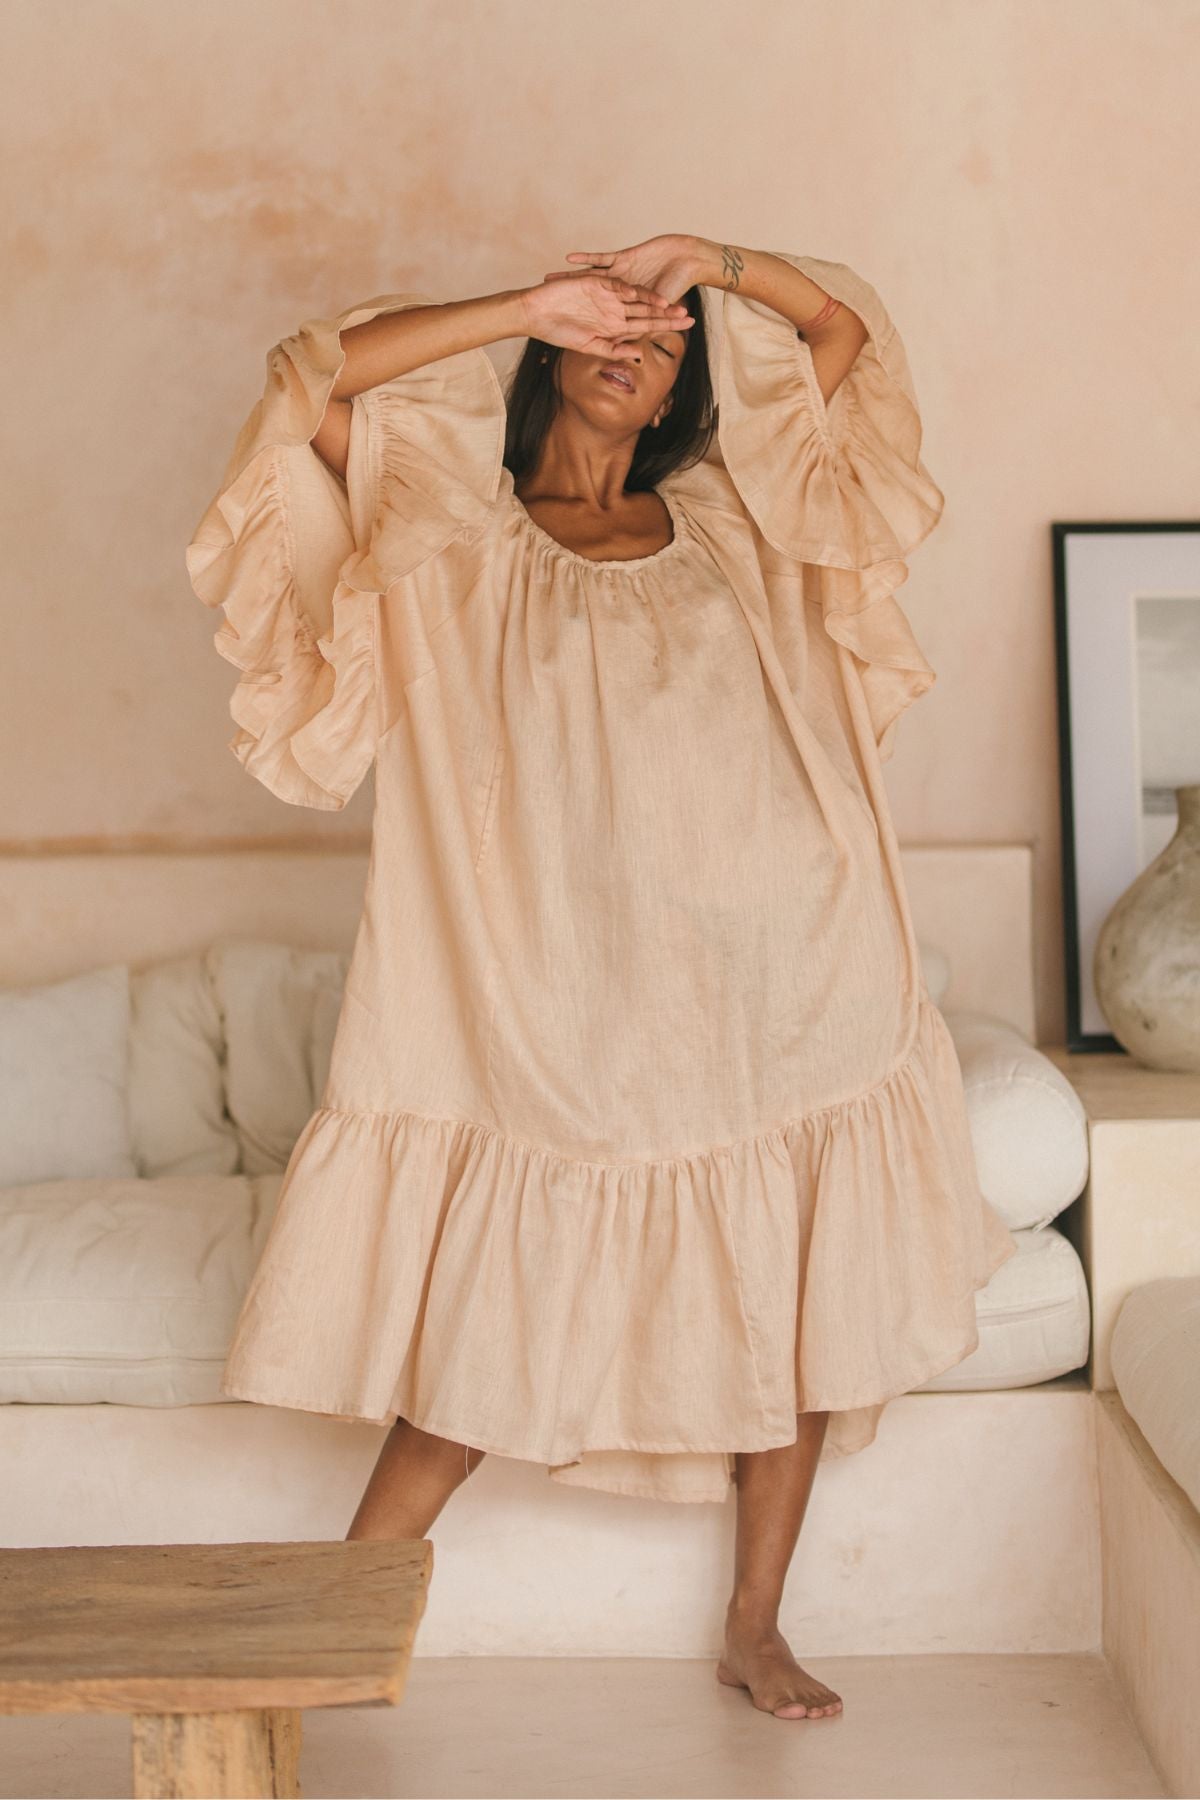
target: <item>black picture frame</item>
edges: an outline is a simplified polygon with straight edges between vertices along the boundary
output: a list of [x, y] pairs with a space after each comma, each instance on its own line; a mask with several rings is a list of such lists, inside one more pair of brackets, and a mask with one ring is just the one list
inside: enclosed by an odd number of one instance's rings
[[[1080, 783], [1096, 778], [1080, 748], [1079, 718], [1073, 730], [1071, 709], [1081, 705], [1079, 621], [1090, 596], [1080, 593], [1082, 561], [1097, 567], [1097, 556], [1072, 557], [1073, 546], [1098, 534], [1140, 541], [1119, 545], [1118, 593], [1105, 602], [1110, 612], [1138, 593], [1156, 595], [1171, 589], [1171, 597], [1200, 601], [1200, 521], [1141, 520], [1137, 521], [1053, 521], [1052, 526], [1057, 718], [1062, 864], [1063, 936], [1065, 953], [1067, 1049], [1074, 1052], [1124, 1052], [1114, 1034], [1095, 1025], [1097, 1006], [1091, 976], [1095, 916], [1110, 907], [1141, 870], [1129, 857], [1111, 857], [1106, 881], [1096, 872], [1094, 856], [1082, 854], [1078, 835]], [[1103, 714], [1105, 707], [1117, 707], [1122, 696], [1136, 701], [1134, 669], [1129, 668], [1125, 697], [1114, 691], [1082, 696]], [[1177, 543], [1174, 534], [1191, 534], [1194, 543]], [[1094, 746], [1098, 733], [1094, 719], [1087, 734]], [[1129, 632], [1131, 665], [1136, 649], [1133, 632]], [[1200, 693], [1197, 689], [1197, 721], [1200, 740]], [[1191, 778], [1200, 780], [1200, 765]], [[1159, 545], [1170, 554], [1155, 553]]]

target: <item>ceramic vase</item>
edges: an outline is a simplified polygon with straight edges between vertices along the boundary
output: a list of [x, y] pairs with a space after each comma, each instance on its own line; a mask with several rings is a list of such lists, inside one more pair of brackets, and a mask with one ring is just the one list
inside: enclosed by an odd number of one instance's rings
[[1200, 1071], [1200, 783], [1177, 787], [1178, 824], [1173, 838], [1122, 894], [1106, 917], [1097, 940], [1093, 968], [1096, 997], [1112, 1032], [1123, 1048], [1145, 1065], [1165, 1070]]

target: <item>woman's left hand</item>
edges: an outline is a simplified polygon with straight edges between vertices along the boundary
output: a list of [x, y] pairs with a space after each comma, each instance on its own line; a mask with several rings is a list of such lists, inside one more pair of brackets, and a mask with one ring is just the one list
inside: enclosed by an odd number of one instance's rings
[[566, 260], [578, 266], [569, 270], [549, 272], [544, 279], [556, 280], [583, 272], [584, 267], [654, 290], [674, 302], [699, 281], [704, 262], [701, 239], [683, 234], [667, 234], [653, 237], [634, 246], [615, 251], [567, 253]]

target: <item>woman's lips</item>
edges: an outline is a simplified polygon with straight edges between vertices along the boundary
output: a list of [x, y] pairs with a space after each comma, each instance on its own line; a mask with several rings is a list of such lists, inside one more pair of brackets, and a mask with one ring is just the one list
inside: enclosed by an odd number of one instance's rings
[[633, 384], [626, 378], [622, 379], [613, 371], [606, 370], [601, 372], [601, 377], [624, 392], [633, 392]]

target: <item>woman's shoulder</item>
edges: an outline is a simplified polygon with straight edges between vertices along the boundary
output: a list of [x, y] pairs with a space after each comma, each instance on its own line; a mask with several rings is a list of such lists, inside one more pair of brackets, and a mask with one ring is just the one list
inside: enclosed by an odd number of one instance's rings
[[444, 359], [367, 390], [354, 400], [364, 418], [362, 484], [370, 508], [369, 555], [381, 590], [418, 570], [453, 544], [466, 551], [485, 544], [491, 527], [505, 509], [503, 458], [507, 415], [499, 380], [487, 356], [480, 354]]
[[727, 468], [714, 439], [714, 444], [700, 460], [688, 466], [674, 470], [659, 481], [658, 488], [686, 508], [694, 508], [740, 515], [744, 512], [739, 491]]

